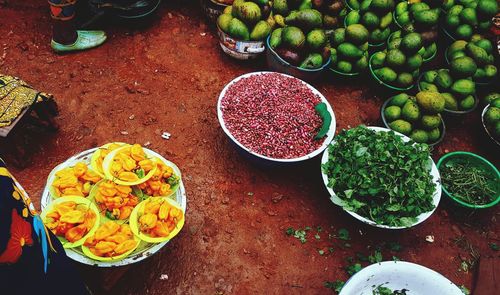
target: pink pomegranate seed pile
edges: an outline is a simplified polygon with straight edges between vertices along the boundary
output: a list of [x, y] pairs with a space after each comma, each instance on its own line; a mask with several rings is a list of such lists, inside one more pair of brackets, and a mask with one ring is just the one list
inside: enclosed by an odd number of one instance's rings
[[322, 120], [315, 110], [315, 105], [321, 102], [319, 96], [315, 94], [300, 80], [275, 73], [264, 73], [244, 78], [231, 85], [222, 99], [221, 106], [223, 119], [228, 130], [239, 142], [250, 150], [258, 154], [273, 158], [282, 159], [296, 158], [307, 155], [320, 147], [324, 139], [316, 140], [314, 138], [322, 124]]

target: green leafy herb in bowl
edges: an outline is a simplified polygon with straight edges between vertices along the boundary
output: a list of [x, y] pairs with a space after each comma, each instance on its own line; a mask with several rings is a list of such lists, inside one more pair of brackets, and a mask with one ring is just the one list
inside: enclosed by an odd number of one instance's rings
[[356, 218], [368, 224], [382, 228], [395, 229], [407, 228], [422, 222], [430, 216], [438, 205], [440, 198], [439, 174], [430, 156], [428, 145], [415, 143], [405, 136], [385, 128], [359, 126], [349, 130], [344, 130], [338, 134], [323, 156], [322, 163], [322, 174], [324, 182], [331, 195], [331, 200]]
[[372, 292], [373, 295], [406, 295], [409, 290], [405, 289], [397, 290], [393, 290], [387, 287], [383, 286], [383, 284], [376, 286], [371, 286], [374, 288]]
[[447, 154], [440, 159], [438, 163], [438, 168], [442, 178], [442, 184], [444, 193], [453, 200], [461, 205], [471, 208], [488, 208], [493, 206], [500, 202], [500, 174], [496, 167], [485, 159], [475, 154], [467, 152], [453, 152]]

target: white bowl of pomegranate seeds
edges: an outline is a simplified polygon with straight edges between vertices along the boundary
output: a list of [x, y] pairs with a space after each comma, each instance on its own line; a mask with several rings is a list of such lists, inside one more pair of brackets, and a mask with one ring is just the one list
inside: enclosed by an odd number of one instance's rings
[[[333, 110], [324, 96], [316, 89], [304, 81], [288, 75], [274, 72], [253, 72], [238, 77], [227, 84], [220, 94], [217, 107], [218, 117], [221, 127], [229, 138], [240, 148], [253, 156], [264, 160], [281, 163], [294, 163], [310, 159], [321, 153], [332, 140], [335, 133], [336, 122]], [[331, 123], [325, 136], [319, 139], [314, 139], [323, 124], [323, 119], [314, 108], [320, 103], [324, 103], [328, 112], [331, 116]]]

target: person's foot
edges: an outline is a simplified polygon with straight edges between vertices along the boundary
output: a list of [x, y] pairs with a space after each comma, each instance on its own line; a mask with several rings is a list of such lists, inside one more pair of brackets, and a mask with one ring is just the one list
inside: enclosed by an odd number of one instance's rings
[[65, 52], [78, 51], [90, 49], [99, 46], [105, 42], [107, 37], [104, 31], [89, 31], [77, 30], [77, 37], [75, 42], [71, 44], [62, 44], [57, 42], [52, 39], [51, 44], [52, 49], [56, 52]]

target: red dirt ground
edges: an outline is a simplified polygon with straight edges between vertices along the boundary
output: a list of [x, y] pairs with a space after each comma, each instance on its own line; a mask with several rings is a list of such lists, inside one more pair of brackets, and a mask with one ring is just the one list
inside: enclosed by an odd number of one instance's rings
[[[498, 208], [472, 213], [456, 207], [444, 198], [434, 215], [426, 222], [411, 230], [392, 232], [382, 231], [361, 224], [330, 202], [321, 180], [318, 159], [293, 169], [265, 169], [253, 165], [235, 151], [218, 124], [215, 107], [218, 95], [225, 84], [237, 76], [247, 72], [266, 69], [265, 61], [239, 62], [226, 57], [219, 48], [215, 33], [202, 14], [197, 1], [165, 1], [150, 25], [140, 29], [120, 26], [106, 27], [110, 38], [102, 47], [91, 51], [60, 56], [53, 54], [49, 47], [50, 23], [46, 1], [22, 1], [0, 0], [0, 72], [21, 77], [39, 89], [53, 93], [58, 101], [61, 113], [58, 119], [62, 129], [56, 134], [34, 133], [29, 143], [33, 163], [23, 170], [12, 168], [12, 172], [29, 192], [37, 206], [48, 174], [59, 163], [80, 151], [112, 141], [151, 143], [151, 148], [178, 164], [182, 170], [188, 197], [187, 223], [182, 233], [158, 254], [132, 267], [107, 294], [328, 294], [333, 292], [323, 286], [324, 282], [349, 278], [344, 269], [347, 264], [346, 258], [359, 252], [367, 255], [384, 242], [399, 242], [403, 248], [399, 253], [383, 248], [384, 259], [390, 260], [394, 256], [429, 267], [445, 275], [455, 283], [473, 289], [475, 269], [460, 272], [461, 260], [471, 259], [470, 246], [483, 256], [499, 255], [487, 245], [499, 241]], [[379, 107], [385, 97], [368, 88], [368, 79], [345, 83], [329, 77], [313, 84], [326, 96], [334, 108], [339, 130], [360, 124], [379, 125]], [[447, 122], [448, 131], [445, 140], [433, 153], [435, 161], [446, 151], [465, 150], [482, 154], [498, 165], [498, 148], [490, 146], [481, 128], [478, 109], [463, 121], [457, 120]], [[305, 245], [284, 233], [288, 227], [302, 228], [311, 226]], [[327, 237], [342, 228], [350, 230], [350, 247], [345, 247], [342, 240]], [[93, 287], [97, 280], [87, 268], [83, 277]], [[164, 130], [172, 133], [170, 140], [164, 140], [159, 136]], [[318, 240], [314, 237], [317, 225], [323, 228]], [[424, 239], [432, 234], [436, 240], [431, 244]], [[168, 275], [168, 279], [160, 280], [162, 274]], [[321, 248], [325, 255], [318, 254]]]

